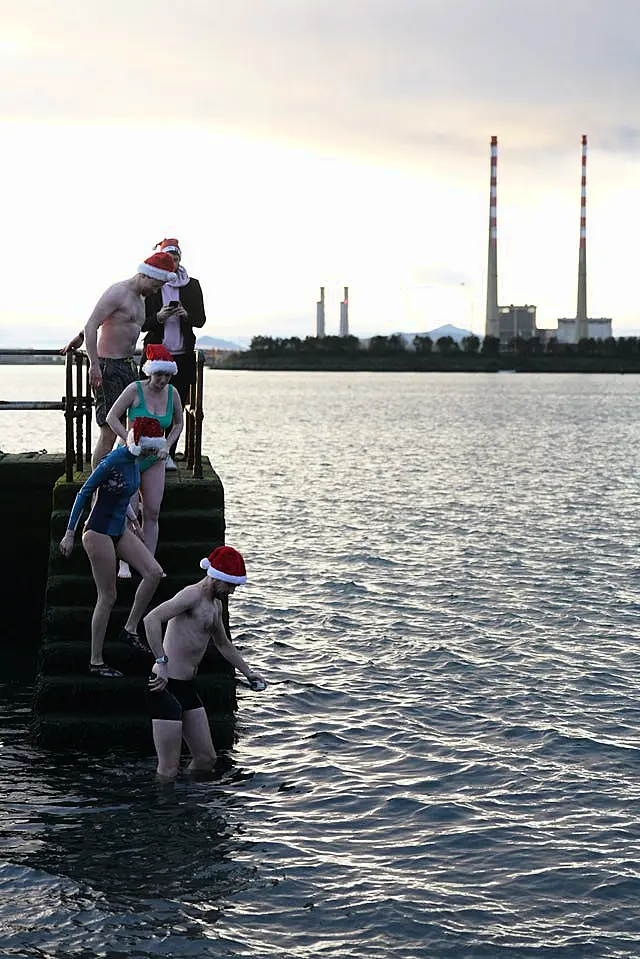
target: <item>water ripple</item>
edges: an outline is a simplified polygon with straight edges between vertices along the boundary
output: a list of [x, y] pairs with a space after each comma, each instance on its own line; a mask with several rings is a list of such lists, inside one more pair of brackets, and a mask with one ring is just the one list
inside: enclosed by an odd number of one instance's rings
[[[154, 785], [151, 760], [42, 755], [24, 740], [31, 693], [24, 680], [5, 686], [0, 718], [3, 764], [0, 774], [0, 942], [3, 955], [51, 957], [100, 955], [387, 959], [636, 959], [640, 952], [640, 836], [638, 595], [635, 382], [632, 377], [238, 374], [207, 371], [206, 446], [226, 486], [228, 539], [247, 554], [250, 583], [233, 597], [233, 636], [251, 662], [268, 672], [270, 688], [258, 696], [240, 686], [236, 746], [214, 778], [163, 789]], [[50, 445], [59, 433], [44, 413], [30, 441], [33, 449]], [[42, 370], [42, 386], [58, 396], [53, 370]], [[20, 432], [6, 412], [0, 418], [9, 440]]]

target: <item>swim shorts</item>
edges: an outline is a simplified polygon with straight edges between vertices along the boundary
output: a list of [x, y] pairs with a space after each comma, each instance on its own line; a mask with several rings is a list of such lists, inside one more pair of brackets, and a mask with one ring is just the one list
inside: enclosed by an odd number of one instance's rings
[[96, 419], [98, 426], [104, 425], [108, 413], [115, 402], [127, 386], [138, 379], [138, 369], [132, 357], [122, 359], [106, 358], [99, 358], [102, 381], [102, 385], [95, 392]]
[[158, 719], [180, 721], [185, 711], [201, 708], [203, 704], [197, 692], [195, 679], [189, 680], [178, 680], [169, 678], [168, 683], [164, 690], [157, 692], [147, 690], [146, 695], [147, 705], [152, 719]]

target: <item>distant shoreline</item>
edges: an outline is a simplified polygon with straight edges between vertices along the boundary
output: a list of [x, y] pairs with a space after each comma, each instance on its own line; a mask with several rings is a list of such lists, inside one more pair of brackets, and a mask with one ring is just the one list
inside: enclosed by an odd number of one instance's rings
[[[485, 356], [459, 352], [449, 356], [436, 354], [425, 356], [406, 354], [395, 357], [360, 356], [356, 359], [343, 357], [273, 357], [257, 356], [249, 351], [216, 357], [205, 356], [206, 367], [221, 370], [304, 372], [343, 372], [508, 373], [602, 373], [625, 374], [640, 373], [640, 355], [601, 357], [584, 355], [523, 357], [507, 353], [496, 356]], [[0, 365], [65, 365], [65, 356], [0, 356]]]
[[457, 353], [450, 356], [433, 354], [429, 356], [402, 355], [397, 357], [378, 357], [340, 358], [258, 357], [248, 352], [230, 356], [207, 365], [217, 369], [228, 370], [306, 372], [394, 372], [529, 373], [640, 373], [640, 355], [625, 357], [555, 356], [523, 357], [508, 353], [485, 357], [481, 355]]

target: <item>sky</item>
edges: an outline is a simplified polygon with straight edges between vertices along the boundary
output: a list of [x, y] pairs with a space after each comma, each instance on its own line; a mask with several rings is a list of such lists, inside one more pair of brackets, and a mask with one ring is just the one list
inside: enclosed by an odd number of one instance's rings
[[357, 335], [427, 331], [446, 322], [482, 333], [485, 315], [490, 137], [499, 136], [498, 231], [499, 302], [537, 305], [539, 327], [554, 328], [558, 317], [575, 316], [580, 202], [580, 137], [588, 134], [587, 241], [589, 315], [612, 317], [615, 336], [640, 330], [635, 226], [640, 210], [640, 9], [637, 0], [185, 0], [112, 0], [108, 5], [92, 0], [0, 0], [0, 169], [3, 182], [1, 227], [9, 273], [1, 285], [0, 346], [61, 345], [82, 327], [104, 288], [131, 275], [165, 235], [179, 237], [185, 268], [203, 284], [208, 320], [202, 333], [225, 338], [315, 335], [315, 306], [320, 286], [326, 286], [326, 333], [337, 333], [343, 286], [349, 286], [350, 331]]

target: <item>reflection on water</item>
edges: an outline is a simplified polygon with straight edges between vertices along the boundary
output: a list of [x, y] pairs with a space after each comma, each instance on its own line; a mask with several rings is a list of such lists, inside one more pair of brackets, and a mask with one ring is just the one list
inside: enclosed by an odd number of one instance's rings
[[[344, 959], [580, 959], [640, 956], [638, 816], [640, 796], [638, 723], [637, 378], [628, 377], [341, 374], [221, 374], [208, 370], [205, 445], [226, 486], [227, 538], [247, 556], [249, 583], [232, 598], [234, 635], [248, 661], [268, 674], [269, 689], [257, 695], [240, 686], [236, 747], [212, 777], [161, 788], [154, 782], [152, 759], [50, 755], [28, 745], [30, 667], [4, 672], [0, 712], [0, 955], [45, 957], [98, 956], [333, 957]], [[44, 416], [29, 446], [51, 448]]]

